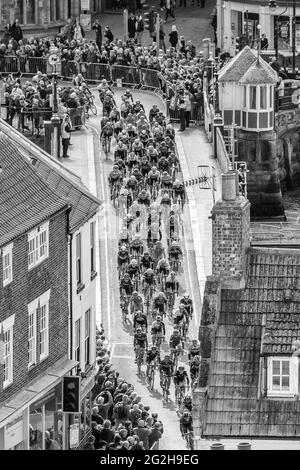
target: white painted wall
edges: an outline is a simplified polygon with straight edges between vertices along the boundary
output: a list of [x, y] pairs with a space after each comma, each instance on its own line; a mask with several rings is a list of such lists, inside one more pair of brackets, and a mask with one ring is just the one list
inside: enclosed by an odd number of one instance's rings
[[220, 110], [241, 110], [243, 107], [243, 86], [231, 83], [219, 83], [219, 94]]

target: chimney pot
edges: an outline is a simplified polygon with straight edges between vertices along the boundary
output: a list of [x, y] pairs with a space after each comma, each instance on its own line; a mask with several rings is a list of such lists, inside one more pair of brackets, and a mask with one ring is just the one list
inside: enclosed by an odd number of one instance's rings
[[236, 171], [229, 171], [228, 173], [224, 174], [222, 174], [222, 200], [225, 201], [234, 201], [237, 197], [239, 193], [238, 192], [237, 174]]

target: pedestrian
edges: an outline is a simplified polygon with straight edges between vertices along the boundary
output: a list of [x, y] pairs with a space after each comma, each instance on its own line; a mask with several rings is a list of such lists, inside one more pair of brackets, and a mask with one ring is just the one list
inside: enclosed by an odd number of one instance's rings
[[172, 5], [171, 0], [166, 0], [166, 11], [165, 20], [164, 22], [166, 23], [169, 16], [169, 15], [173, 17], [174, 21], [175, 19], [175, 18], [174, 14], [172, 10]]
[[94, 22], [92, 29], [95, 30], [96, 34], [96, 43], [98, 47], [99, 51], [101, 51], [102, 43], [102, 27], [98, 19]]
[[80, 23], [79, 18], [77, 18], [74, 30], [74, 40], [78, 42], [77, 43], [81, 44], [85, 35], [84, 29]]
[[143, 446], [145, 450], [149, 450], [149, 439], [150, 431], [145, 425], [144, 421], [140, 419], [136, 428], [133, 429], [134, 434], [136, 435], [143, 444]]
[[142, 43], [142, 38], [144, 30], [144, 23], [142, 15], [139, 15], [138, 18], [136, 26], [136, 41], [138, 45], [141, 45]]
[[151, 449], [155, 442], [160, 441], [158, 440], [162, 437], [162, 433], [160, 430], [160, 423], [158, 422], [156, 422], [153, 426], [150, 432], [149, 437], [149, 448]]
[[93, 435], [91, 435], [88, 440], [88, 441], [85, 446], [84, 449], [85, 450], [95, 450], [95, 445], [94, 447], [95, 440], [95, 436]]
[[128, 37], [132, 39], [135, 38], [136, 32], [136, 19], [132, 11], [128, 20]]
[[159, 46], [161, 50], [162, 48], [165, 54], [166, 52], [166, 47], [164, 37], [165, 39], [165, 33], [163, 29], [163, 25], [161, 21], [160, 25], [159, 34]]
[[172, 47], [176, 50], [176, 49], [178, 42], [178, 33], [176, 25], [172, 25], [172, 28], [170, 33], [169, 34], [169, 41]]
[[72, 18], [68, 18], [67, 23], [65, 27], [65, 31], [67, 39], [69, 43], [73, 40], [74, 34], [74, 24]]
[[50, 437], [50, 433], [49, 431], [45, 431], [45, 449], [48, 450], [61, 450], [61, 448], [59, 444], [55, 439], [51, 439]]
[[106, 26], [105, 29], [104, 33], [104, 37], [105, 37], [108, 44], [108, 45], [113, 41], [114, 37], [111, 30], [110, 30], [109, 26]]
[[11, 28], [11, 37], [17, 41], [17, 43], [21, 40], [23, 39], [23, 35], [22, 30], [20, 26], [19, 21], [20, 20], [16, 19]]
[[63, 158], [70, 158], [68, 154], [68, 149], [70, 140], [71, 126], [70, 117], [67, 113], [64, 117], [61, 127], [62, 146], [63, 148]]
[[178, 103], [179, 110], [180, 124], [180, 130], [182, 133], [185, 129], [185, 114], [186, 106], [183, 92], [179, 94]]
[[263, 33], [261, 37], [261, 50], [267, 50], [269, 45], [268, 40], [265, 33]]
[[192, 94], [187, 90], [184, 91], [185, 110], [185, 124], [186, 128], [188, 128], [190, 123], [191, 115], [192, 104], [191, 101]]

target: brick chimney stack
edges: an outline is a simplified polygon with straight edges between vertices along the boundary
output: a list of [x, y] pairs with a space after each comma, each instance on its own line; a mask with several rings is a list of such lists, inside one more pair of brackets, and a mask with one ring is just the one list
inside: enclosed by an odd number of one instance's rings
[[250, 246], [250, 202], [243, 197], [239, 195], [237, 171], [230, 171], [222, 176], [222, 200], [217, 202], [212, 210], [212, 275], [220, 278], [223, 287], [235, 289], [243, 288], [245, 284], [246, 256], [247, 250]]

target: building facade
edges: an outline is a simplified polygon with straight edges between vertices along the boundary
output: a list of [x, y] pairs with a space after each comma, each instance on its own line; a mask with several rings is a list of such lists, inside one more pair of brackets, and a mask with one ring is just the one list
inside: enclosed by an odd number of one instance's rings
[[49, 187], [36, 173], [27, 159], [4, 133], [0, 133], [1, 192], [0, 267], [0, 328], [3, 347], [1, 351], [0, 394], [0, 449], [47, 449], [47, 434], [56, 441], [59, 448], [66, 448], [66, 435], [67, 429], [61, 411], [61, 400], [62, 378], [73, 370], [77, 363], [68, 359], [68, 234], [69, 204]]
[[[69, 309], [69, 335], [66, 336], [69, 358], [77, 363], [76, 375], [81, 375], [81, 388], [80, 393], [82, 405], [81, 410], [81, 415], [75, 416], [69, 415], [67, 419], [68, 425], [72, 425], [72, 446], [74, 447], [82, 441], [90, 430], [91, 392], [94, 385], [94, 380], [96, 356], [96, 321], [99, 321], [101, 312], [97, 312], [96, 297], [99, 258], [97, 250], [98, 231], [97, 214], [101, 202], [89, 192], [78, 177], [67, 169], [61, 164], [22, 136], [11, 132], [11, 127], [2, 121], [0, 126], [0, 130], [18, 145], [31, 162], [36, 172], [52, 190], [59, 194], [61, 198], [70, 204], [70, 212], [68, 224], [68, 268], [67, 277], [69, 287], [68, 291]], [[77, 442], [75, 437], [77, 432]], [[70, 442], [66, 443], [68, 447]]]
[[[232, 47], [232, 39], [237, 37], [242, 38], [251, 46], [255, 47], [258, 37], [258, 32], [257, 25], [261, 24], [261, 33], [265, 33], [269, 43], [269, 49], [274, 51], [277, 42], [279, 53], [291, 53], [292, 49], [292, 35], [293, 9], [292, 2], [277, 2], [276, 8], [271, 8], [268, 1], [262, 2], [259, 0], [248, 0], [244, 2], [236, 0], [229, 1], [225, 0], [217, 0], [217, 29], [218, 47], [222, 48], [228, 48], [232, 56], [234, 53], [234, 47]], [[296, 36], [296, 52], [300, 53], [300, 5], [296, 1], [296, 16], [295, 20]]]
[[88, 10], [92, 13], [97, 13], [101, 11], [102, 0], [91, 0], [87, 3], [86, 1], [81, 3], [81, 0], [1, 0], [0, 5], [0, 31], [2, 31], [7, 23], [12, 23], [17, 18], [22, 26], [24, 34], [27, 35], [34, 31], [43, 33], [47, 36], [47, 32], [57, 30], [66, 23], [67, 18], [79, 16], [81, 12], [86, 10], [86, 6], [90, 6]]

